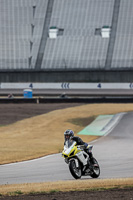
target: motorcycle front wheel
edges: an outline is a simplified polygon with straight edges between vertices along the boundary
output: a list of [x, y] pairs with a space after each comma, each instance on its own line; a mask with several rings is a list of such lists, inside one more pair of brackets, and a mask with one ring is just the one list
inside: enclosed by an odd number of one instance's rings
[[81, 167], [80, 163], [77, 164], [80, 166], [76, 167], [76, 165], [75, 160], [70, 160], [69, 165], [69, 169], [72, 175], [75, 179], [80, 179], [82, 174]]

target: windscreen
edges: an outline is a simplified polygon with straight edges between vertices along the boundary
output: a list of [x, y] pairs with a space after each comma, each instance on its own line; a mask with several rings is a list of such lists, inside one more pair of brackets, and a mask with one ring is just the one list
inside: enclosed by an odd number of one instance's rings
[[69, 139], [70, 140], [66, 140], [65, 145], [68, 149], [74, 142], [73, 140]]

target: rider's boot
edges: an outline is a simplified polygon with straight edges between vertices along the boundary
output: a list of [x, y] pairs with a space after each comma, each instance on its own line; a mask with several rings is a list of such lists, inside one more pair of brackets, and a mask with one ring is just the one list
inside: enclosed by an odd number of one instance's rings
[[97, 167], [98, 166], [91, 152], [90, 154], [89, 152], [90, 162], [94, 167]]
[[95, 167], [97, 167], [98, 166], [93, 157], [90, 159], [91, 164]]

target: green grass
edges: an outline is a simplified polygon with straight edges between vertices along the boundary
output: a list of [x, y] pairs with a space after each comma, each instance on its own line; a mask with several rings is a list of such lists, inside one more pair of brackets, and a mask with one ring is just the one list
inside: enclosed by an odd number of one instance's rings
[[22, 195], [24, 193], [20, 190], [16, 190], [18, 191], [15, 191], [7, 193], [8, 196], [15, 196]]
[[45, 191], [44, 191], [33, 191], [26, 194], [33, 195], [41, 195], [39, 194], [44, 195], [49, 193]]

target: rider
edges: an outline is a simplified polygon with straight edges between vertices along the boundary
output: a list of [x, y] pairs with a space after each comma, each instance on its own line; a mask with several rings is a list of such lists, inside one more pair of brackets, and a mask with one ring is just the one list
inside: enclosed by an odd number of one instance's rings
[[91, 150], [92, 148], [93, 147], [89, 145], [85, 142], [83, 142], [83, 141], [80, 137], [74, 136], [74, 132], [70, 129], [67, 129], [64, 133], [65, 140], [64, 144], [65, 146], [65, 142], [70, 139], [76, 141], [77, 145], [84, 145], [85, 149], [85, 150], [88, 154], [90, 159], [90, 161], [94, 166], [96, 164]]

